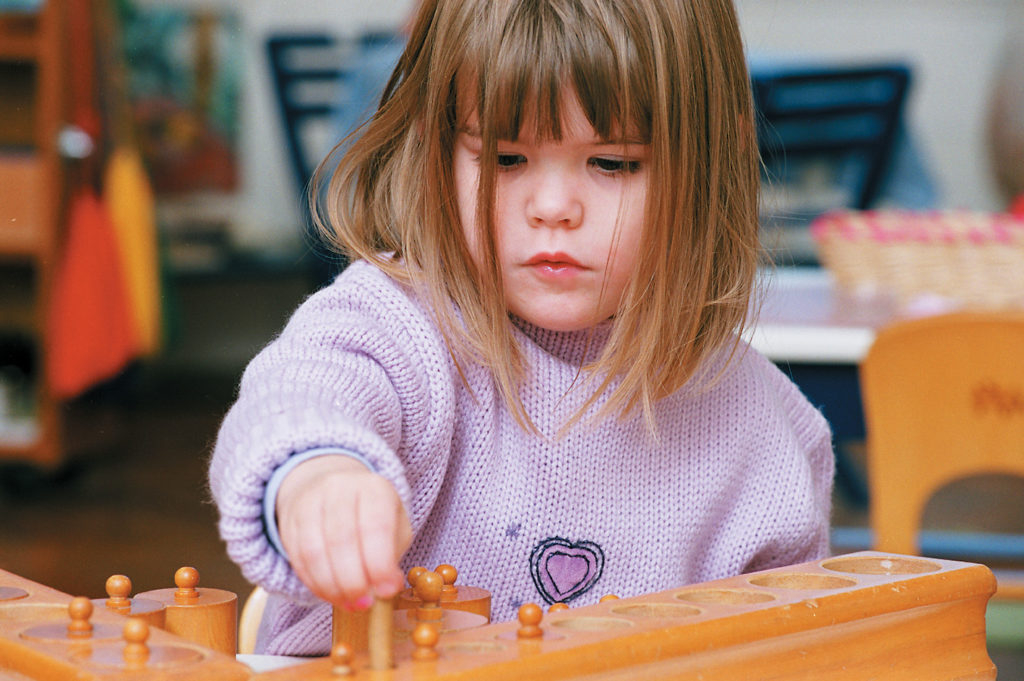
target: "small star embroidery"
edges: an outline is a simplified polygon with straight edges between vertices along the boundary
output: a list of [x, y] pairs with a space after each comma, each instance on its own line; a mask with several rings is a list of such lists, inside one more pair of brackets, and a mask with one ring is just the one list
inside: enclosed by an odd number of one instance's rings
[[516, 538], [520, 535], [521, 526], [520, 522], [515, 524], [511, 525], [507, 528], [505, 533], [506, 537], [512, 538]]

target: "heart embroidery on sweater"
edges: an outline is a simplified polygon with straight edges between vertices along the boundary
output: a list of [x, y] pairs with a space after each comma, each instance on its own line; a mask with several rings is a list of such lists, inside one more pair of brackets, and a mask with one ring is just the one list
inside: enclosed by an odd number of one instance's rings
[[589, 541], [571, 542], [558, 536], [543, 540], [535, 547], [530, 558], [530, 567], [533, 580], [542, 597], [549, 604], [559, 602], [567, 603], [590, 590], [602, 575], [604, 564], [604, 553], [598, 544]]

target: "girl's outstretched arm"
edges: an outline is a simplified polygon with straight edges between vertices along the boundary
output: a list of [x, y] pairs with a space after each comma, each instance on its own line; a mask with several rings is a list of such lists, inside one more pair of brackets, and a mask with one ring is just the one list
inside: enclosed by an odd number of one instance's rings
[[[314, 561], [299, 557], [307, 572], [301, 576], [290, 562], [313, 542], [288, 525], [292, 516], [313, 518], [304, 533], [318, 530], [332, 546], [350, 543], [326, 524], [336, 522], [343, 501], [354, 514], [357, 501], [390, 515], [383, 522], [372, 513], [362, 514], [366, 521], [392, 523], [390, 562], [410, 541], [398, 528], [422, 528], [441, 489], [452, 445], [457, 375], [430, 313], [413, 294], [370, 265], [356, 261], [332, 284], [303, 302], [281, 333], [247, 366], [236, 401], [224, 418], [210, 461], [209, 488], [219, 512], [218, 525], [228, 553], [249, 581], [306, 608], [323, 602], [304, 581]], [[380, 492], [382, 481], [363, 470], [353, 496], [337, 485], [342, 475], [305, 475], [342, 456], [328, 451], [348, 453], [391, 485]], [[290, 490], [281, 485], [303, 482], [301, 511], [290, 510]], [[341, 592], [364, 590], [357, 585], [329, 586], [320, 578], [317, 588], [339, 598]], [[374, 561], [369, 568], [377, 581], [383, 573]], [[386, 593], [386, 578], [376, 586]], [[274, 474], [287, 466], [278, 480]]]
[[373, 597], [391, 598], [403, 587], [403, 577], [397, 562], [411, 542], [412, 530], [404, 507], [392, 484], [354, 459], [346, 456], [321, 456], [300, 464], [285, 477], [277, 497], [277, 521], [282, 544], [297, 575], [315, 595], [333, 604], [351, 609], [365, 609]]

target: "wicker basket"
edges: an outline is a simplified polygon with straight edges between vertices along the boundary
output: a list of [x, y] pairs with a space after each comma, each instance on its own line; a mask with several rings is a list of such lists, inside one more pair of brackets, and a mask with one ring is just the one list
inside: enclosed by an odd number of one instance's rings
[[938, 299], [953, 307], [1007, 308], [1024, 306], [1024, 217], [1007, 214], [960, 211], [922, 212], [881, 210], [832, 212], [819, 217], [810, 227], [822, 264], [830, 270], [841, 289], [855, 295], [893, 295], [901, 305], [910, 305], [925, 298]]

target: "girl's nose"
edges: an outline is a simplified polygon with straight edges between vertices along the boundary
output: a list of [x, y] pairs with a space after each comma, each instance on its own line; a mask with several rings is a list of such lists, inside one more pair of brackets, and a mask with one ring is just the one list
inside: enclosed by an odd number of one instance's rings
[[537, 177], [536, 183], [527, 204], [528, 220], [532, 227], [555, 227], [573, 229], [581, 225], [583, 217], [583, 204], [572, 179], [556, 173], [545, 173]]

